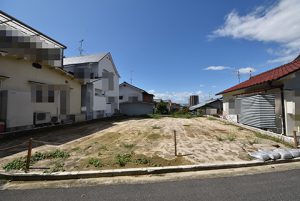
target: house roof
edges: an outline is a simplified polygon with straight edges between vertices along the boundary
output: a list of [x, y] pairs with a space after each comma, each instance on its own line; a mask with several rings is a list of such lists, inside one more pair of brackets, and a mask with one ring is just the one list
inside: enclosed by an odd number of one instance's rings
[[96, 63], [100, 61], [106, 56], [108, 55], [111, 59], [111, 61], [113, 65], [113, 67], [117, 75], [120, 77], [120, 75], [111, 57], [111, 54], [108, 52], [104, 53], [100, 53], [96, 54], [88, 55], [73, 57], [68, 57], [63, 59], [63, 65], [65, 66], [69, 65], [73, 65], [89, 63]]
[[17, 30], [21, 31], [24, 34], [31, 37], [38, 37], [54, 45], [64, 49], [66, 48], [66, 46], [57, 41], [50, 37], [45, 34], [44, 34], [21, 21], [8, 14], [1, 10], [0, 11], [0, 23], [1, 25], [5, 25]]
[[222, 101], [224, 99], [220, 98], [216, 98], [218, 99], [211, 99], [199, 104], [189, 107], [189, 110], [194, 110], [198, 108], [200, 108], [208, 104], [218, 101]]
[[120, 87], [125, 85], [140, 91], [143, 93], [145, 93], [149, 95], [153, 95], [154, 97], [154, 95], [149, 93], [144, 90], [133, 85], [126, 82], [124, 82], [119, 85]]
[[250, 79], [243, 82], [230, 88], [218, 93], [217, 95], [223, 94], [231, 92], [238, 90], [247, 88], [252, 86], [261, 84], [272, 81], [277, 80], [297, 71], [300, 70], [300, 59], [299, 55], [296, 59], [291, 62], [278, 67], [267, 71], [252, 77]]
[[74, 57], [70, 57], [64, 58], [63, 63], [65, 65], [79, 64], [88, 63], [94, 63], [98, 62], [105, 57], [108, 53], [98, 53], [100, 54], [87, 55]]

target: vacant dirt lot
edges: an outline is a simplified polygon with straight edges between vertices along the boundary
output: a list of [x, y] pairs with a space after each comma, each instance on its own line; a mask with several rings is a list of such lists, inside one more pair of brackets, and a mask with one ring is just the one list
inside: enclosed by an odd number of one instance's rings
[[[68, 129], [63, 129], [63, 136], [59, 130], [60, 135], [57, 137], [55, 131], [39, 136], [38, 140], [49, 141], [54, 141], [53, 138], [63, 143], [59, 145], [49, 145], [39, 146], [33, 149], [33, 153], [39, 152], [43, 153], [58, 149], [62, 150], [70, 156], [62, 158], [46, 158], [42, 160], [38, 160], [31, 166], [36, 167], [45, 167], [52, 168], [52, 171], [71, 170], [106, 169], [111, 168], [132, 167], [158, 166], [187, 164], [210, 163], [216, 163], [234, 161], [241, 161], [250, 160], [247, 153], [259, 149], [270, 149], [278, 146], [285, 147], [280, 143], [260, 138], [253, 132], [239, 127], [210, 118], [202, 117], [188, 119], [182, 118], [177, 118], [166, 117], [157, 119], [132, 119], [115, 122], [99, 122], [91, 124], [87, 124]], [[26, 155], [26, 150], [0, 159], [1, 166], [15, 159]], [[177, 133], [178, 153], [182, 156], [174, 157], [174, 141], [173, 137], [174, 129]], [[77, 136], [75, 139], [70, 136]], [[88, 135], [84, 132], [88, 130]], [[72, 140], [64, 140], [64, 138], [70, 139]]]

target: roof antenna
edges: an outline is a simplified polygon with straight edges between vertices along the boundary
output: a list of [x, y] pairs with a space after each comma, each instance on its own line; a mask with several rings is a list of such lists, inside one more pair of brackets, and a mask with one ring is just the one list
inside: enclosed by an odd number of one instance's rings
[[133, 70], [131, 70], [130, 73], [130, 82], [132, 85], [133, 80], [132, 76], [133, 72]]
[[240, 73], [239, 69], [235, 71], [237, 74], [238, 81], [240, 84]]
[[78, 49], [79, 51], [80, 56], [84, 55], [83, 54], [84, 49], [83, 51], [83, 45], [84, 39], [83, 39], [79, 41], [80, 45]]

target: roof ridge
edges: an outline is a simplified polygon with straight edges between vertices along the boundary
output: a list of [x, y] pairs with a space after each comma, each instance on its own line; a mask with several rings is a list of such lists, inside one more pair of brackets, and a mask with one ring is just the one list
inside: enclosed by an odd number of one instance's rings
[[65, 57], [64, 59], [78, 58], [82, 57], [95, 56], [106, 55], [110, 52], [104, 52], [100, 53], [97, 53], [86, 55], [73, 56], [69, 57]]
[[300, 70], [300, 60], [294, 60], [290, 62], [274, 68], [267, 71], [261, 73], [248, 79], [243, 82], [233, 86], [221, 92], [217, 93], [217, 95], [226, 93], [238, 90], [243, 89], [256, 85], [264, 83], [270, 81], [277, 80], [288, 75], [297, 71]]

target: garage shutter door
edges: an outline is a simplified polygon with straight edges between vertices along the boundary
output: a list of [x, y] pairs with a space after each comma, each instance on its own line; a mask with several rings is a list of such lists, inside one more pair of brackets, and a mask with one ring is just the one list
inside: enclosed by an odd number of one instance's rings
[[259, 128], [264, 128], [269, 129], [276, 128], [275, 119], [275, 96], [273, 95], [254, 95], [252, 96], [244, 97], [240, 98], [240, 117], [239, 119], [240, 123]]

